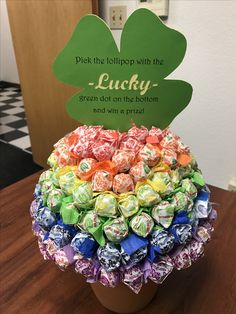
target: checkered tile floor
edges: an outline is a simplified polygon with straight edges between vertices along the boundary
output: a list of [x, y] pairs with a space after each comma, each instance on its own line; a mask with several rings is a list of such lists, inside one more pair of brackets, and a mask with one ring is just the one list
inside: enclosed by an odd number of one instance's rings
[[8, 87], [6, 88], [1, 88], [0, 91], [0, 141], [13, 145], [27, 152], [31, 153], [31, 146], [25, 113], [24, 108], [23, 101], [20, 89], [16, 87]]

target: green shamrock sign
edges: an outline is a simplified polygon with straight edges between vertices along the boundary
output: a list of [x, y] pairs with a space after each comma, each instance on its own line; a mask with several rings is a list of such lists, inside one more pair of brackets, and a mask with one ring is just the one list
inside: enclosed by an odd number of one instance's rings
[[155, 126], [162, 128], [167, 127], [171, 122], [188, 104], [192, 95], [192, 88], [190, 84], [181, 80], [169, 80], [165, 78], [176, 69], [184, 57], [187, 43], [185, 37], [179, 32], [168, 27], [153, 13], [146, 9], [139, 9], [132, 14], [127, 21], [122, 32], [120, 50], [117, 46], [109, 28], [102, 19], [94, 15], [87, 15], [79, 21], [69, 42], [59, 54], [53, 64], [53, 69], [57, 78], [66, 83], [77, 87], [81, 90], [70, 98], [67, 105], [67, 110], [70, 116], [82, 123], [90, 125], [100, 124], [107, 128], [118, 129], [123, 132], [130, 127], [132, 121], [138, 126], [144, 125], [148, 127]]

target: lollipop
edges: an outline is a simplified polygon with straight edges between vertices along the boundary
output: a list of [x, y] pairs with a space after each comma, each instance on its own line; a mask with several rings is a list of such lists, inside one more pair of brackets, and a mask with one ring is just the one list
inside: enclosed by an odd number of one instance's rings
[[121, 256], [121, 255], [118, 249], [112, 243], [108, 242], [104, 247], [99, 247], [98, 252], [97, 250], [97, 255], [100, 263], [106, 271], [112, 271], [116, 269], [120, 266]]
[[116, 193], [122, 193], [133, 192], [134, 190], [134, 184], [131, 176], [128, 174], [121, 173], [116, 175], [113, 180], [113, 191]]
[[153, 190], [151, 186], [147, 184], [143, 184], [138, 188], [136, 194], [137, 194], [137, 198], [139, 202], [140, 205], [145, 207], [149, 207], [158, 203], [162, 200], [161, 199], [158, 193]]
[[118, 205], [119, 209], [125, 218], [129, 217], [137, 213], [139, 209], [139, 203], [137, 198], [133, 195], [127, 195], [119, 200]]
[[95, 204], [95, 210], [99, 216], [110, 217], [115, 217], [117, 214], [117, 203], [116, 199], [113, 195], [109, 194], [100, 194], [97, 198]]
[[138, 215], [133, 218], [130, 223], [130, 225], [132, 229], [136, 234], [140, 236], [145, 237], [150, 233], [154, 225], [154, 223], [151, 217], [147, 214], [143, 212], [142, 211], [141, 215]]
[[128, 235], [128, 226], [123, 216], [110, 221], [109, 223], [105, 225], [104, 230], [104, 232], [106, 236], [108, 239], [109, 240], [114, 243], [118, 243]]

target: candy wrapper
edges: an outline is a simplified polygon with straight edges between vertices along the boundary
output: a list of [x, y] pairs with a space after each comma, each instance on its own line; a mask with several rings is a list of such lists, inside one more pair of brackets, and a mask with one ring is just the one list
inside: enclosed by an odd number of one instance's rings
[[81, 160], [78, 166], [77, 172], [79, 177], [83, 178], [85, 176], [92, 170], [90, 169], [93, 169], [97, 163], [97, 161], [95, 159], [91, 158], [86, 158], [82, 160]]
[[138, 212], [139, 208], [139, 203], [137, 197], [136, 197], [133, 195], [128, 195], [120, 199], [118, 205], [119, 209], [124, 217], [126, 218], [132, 216]]
[[175, 239], [175, 243], [181, 244], [185, 244], [186, 243], [191, 239], [192, 235], [192, 226], [188, 224], [175, 224], [177, 225], [173, 225], [169, 230], [171, 234], [172, 233]]
[[116, 165], [118, 173], [119, 172], [127, 172], [131, 167], [134, 162], [135, 158], [135, 152], [134, 152], [130, 150], [117, 150], [113, 156], [112, 158], [112, 162]]
[[144, 259], [147, 255], [148, 250], [147, 246], [143, 246], [138, 249], [133, 253], [130, 255], [125, 252], [123, 248], [121, 250], [121, 258], [122, 264], [126, 266], [126, 270], [127, 269], [137, 264]]
[[89, 232], [90, 229], [99, 226], [102, 222], [101, 218], [98, 215], [95, 211], [88, 211], [90, 212], [86, 212], [82, 218], [80, 223], [78, 225], [84, 230]]
[[155, 221], [164, 227], [167, 228], [171, 225], [174, 215], [174, 211], [175, 207], [173, 205], [166, 201], [162, 201], [157, 205], [154, 206], [152, 210], [152, 216]]
[[163, 130], [153, 126], [151, 130], [133, 125], [131, 129], [124, 133], [114, 130], [106, 130], [101, 126], [81, 126], [57, 142], [48, 161], [51, 168], [42, 173], [34, 191], [35, 198], [30, 207], [30, 214], [32, 218], [32, 231], [38, 239], [39, 249], [45, 260], [53, 261], [61, 270], [66, 270], [70, 265], [75, 264], [75, 271], [85, 276], [87, 281], [91, 283], [99, 282], [106, 287], [114, 287], [121, 283], [130, 288], [134, 293], [138, 293], [144, 284], [150, 280], [160, 285], [174, 269], [185, 269], [204, 255], [204, 248], [211, 238], [216, 213], [210, 200], [210, 192], [194, 157], [190, 150], [181, 140], [167, 128]]
[[99, 282], [105, 286], [107, 287], [114, 288], [120, 281], [120, 275], [118, 271], [111, 271], [109, 272], [102, 268], [101, 267], [100, 273]]
[[124, 284], [128, 286], [134, 293], [138, 294], [142, 287], [144, 280], [143, 273], [140, 267], [136, 266], [132, 266], [134, 267], [125, 270], [123, 280], [122, 280]]
[[139, 142], [144, 144], [146, 140], [146, 138], [149, 134], [148, 129], [146, 127], [142, 126], [140, 127], [142, 128], [139, 128], [134, 125], [128, 132], [127, 135], [132, 138], [137, 139]]
[[142, 161], [141, 161], [136, 164], [137, 165], [132, 166], [129, 172], [129, 173], [133, 178], [134, 182], [136, 183], [141, 180], [147, 178], [147, 177], [150, 172], [150, 168]]
[[146, 184], [144, 184], [137, 188], [137, 193], [136, 191], [138, 201], [139, 201], [140, 206], [147, 207], [149, 207], [158, 203], [162, 200], [161, 199], [158, 193], [155, 191], [153, 189], [150, 185]]
[[38, 223], [43, 229], [48, 230], [53, 227], [56, 223], [57, 219], [56, 220], [56, 215], [47, 207], [41, 207], [43, 208], [39, 208], [36, 214], [36, 215], [35, 219]]
[[65, 246], [69, 243], [70, 243], [71, 237], [71, 236], [70, 232], [61, 226], [59, 225], [54, 225], [51, 229], [49, 235], [49, 239], [51, 239], [55, 244], [57, 248], [61, 248]]
[[169, 275], [172, 272], [173, 268], [173, 264], [171, 258], [167, 257], [169, 256], [165, 256], [156, 262], [151, 265], [151, 271], [149, 275], [149, 279], [158, 284], [161, 284]]
[[75, 262], [74, 259], [74, 252], [71, 246], [70, 245], [66, 245], [68, 246], [65, 246], [61, 249], [56, 251], [56, 252], [54, 255], [55, 263], [63, 270], [67, 268], [67, 267]]
[[155, 259], [155, 253], [161, 254], [161, 255], [169, 253], [172, 249], [174, 247], [175, 239], [173, 235], [167, 231], [161, 228], [157, 229], [158, 230], [153, 231], [150, 237], [150, 245], [151, 243], [150, 252], [151, 256], [150, 257], [152, 261]]
[[104, 247], [99, 247], [97, 253], [97, 254], [99, 261], [103, 268], [107, 271], [112, 271], [120, 267], [121, 257], [120, 251], [114, 246], [114, 244], [108, 242]]
[[128, 235], [128, 226], [123, 216], [112, 220], [104, 226], [104, 232], [108, 240], [114, 243], [118, 243]]
[[78, 274], [79, 273], [87, 278], [87, 282], [92, 283], [96, 282], [98, 278], [100, 266], [99, 262], [95, 259], [89, 259], [81, 257], [75, 262], [75, 270]]
[[128, 174], [121, 173], [116, 175], [113, 180], [113, 191], [118, 194], [122, 193], [133, 192], [134, 190], [134, 183], [131, 176]]
[[67, 224], [75, 224], [78, 222], [79, 218], [79, 213], [77, 207], [76, 207], [72, 197], [70, 196], [63, 199], [62, 204], [60, 208], [60, 214], [64, 223]]
[[154, 166], [160, 161], [160, 157], [161, 157], [159, 149], [151, 144], [147, 143], [143, 148], [139, 150], [138, 157], [138, 159], [144, 162], [149, 166]]
[[184, 269], [190, 267], [192, 263], [189, 251], [187, 248], [179, 248], [181, 249], [177, 250], [171, 258], [173, 264], [175, 269], [179, 270]]
[[111, 190], [112, 186], [113, 177], [112, 176], [109, 172], [105, 171], [98, 171], [93, 175], [92, 182], [92, 190], [95, 191], [99, 192]]
[[115, 217], [117, 214], [117, 203], [116, 199], [113, 195], [109, 194], [100, 194], [97, 198], [95, 204], [95, 210], [98, 214], [99, 216], [108, 217]]
[[141, 215], [138, 215], [134, 217], [131, 221], [130, 225], [133, 231], [134, 232], [138, 235], [144, 237], [146, 237], [151, 231], [154, 225], [153, 219], [147, 214], [143, 212]]
[[85, 232], [80, 232], [75, 235], [71, 242], [71, 245], [75, 252], [79, 253], [80, 254], [85, 257], [89, 258], [93, 257], [98, 247], [97, 243], [96, 242], [93, 238], [92, 236]]
[[62, 204], [63, 199], [65, 196], [65, 195], [62, 190], [58, 189], [53, 189], [49, 191], [47, 199], [47, 206], [53, 210], [51, 211], [58, 212], [59, 212]]
[[79, 208], [88, 209], [92, 208], [93, 206], [94, 201], [93, 198], [93, 194], [92, 187], [90, 182], [85, 182], [81, 184], [76, 188], [74, 189], [72, 193], [74, 202]]

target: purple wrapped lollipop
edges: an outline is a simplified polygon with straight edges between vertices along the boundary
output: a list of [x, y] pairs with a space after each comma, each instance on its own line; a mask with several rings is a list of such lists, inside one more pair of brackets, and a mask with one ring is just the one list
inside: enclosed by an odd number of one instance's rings
[[101, 268], [100, 273], [99, 282], [103, 284], [104, 286], [114, 288], [120, 281], [120, 276], [119, 271], [115, 270], [116, 271], [107, 271], [103, 268]]
[[179, 270], [190, 267], [192, 263], [191, 264], [191, 259], [190, 254], [187, 248], [181, 248], [175, 252], [171, 259], [174, 266], [177, 270]]
[[66, 245], [61, 249], [56, 251], [56, 252], [54, 255], [55, 262], [59, 267], [61, 270], [65, 270], [67, 267], [75, 262], [73, 257], [75, 253], [70, 245]]
[[90, 259], [82, 257], [78, 259], [75, 264], [75, 270], [76, 272], [81, 274], [87, 278], [87, 282], [93, 283], [97, 281], [97, 279], [99, 271], [99, 265], [98, 261], [94, 259]]
[[198, 259], [204, 255], [204, 246], [202, 242], [199, 242], [195, 240], [192, 240], [186, 247], [189, 252], [191, 259], [192, 262], [194, 262], [198, 260]]
[[132, 267], [124, 270], [123, 283], [128, 286], [131, 290], [137, 294], [138, 294], [142, 287], [144, 281], [143, 272], [139, 266], [137, 265]]
[[171, 258], [167, 256], [164, 256], [156, 262], [151, 264], [151, 271], [149, 275], [149, 279], [158, 284], [164, 283], [163, 282], [172, 271], [173, 269], [173, 264]]

